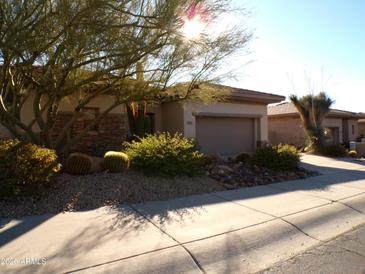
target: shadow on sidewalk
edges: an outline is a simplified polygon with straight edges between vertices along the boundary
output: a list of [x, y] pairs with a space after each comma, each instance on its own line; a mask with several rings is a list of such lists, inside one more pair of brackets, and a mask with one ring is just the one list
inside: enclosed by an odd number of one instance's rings
[[[153, 220], [154, 224], [162, 228], [169, 223], [178, 223], [182, 224], [187, 221], [192, 221], [199, 216], [205, 214], [207, 210], [206, 206], [227, 202], [225, 199], [209, 194], [196, 195], [164, 201], [151, 201], [131, 206], [137, 209], [146, 219]], [[225, 191], [226, 193], [240, 191], [243, 195], [235, 195], [235, 200], [242, 200], [275, 195], [290, 192], [304, 190], [324, 190], [331, 186], [348, 182], [364, 180], [360, 183], [364, 185], [363, 191], [365, 194], [365, 171], [357, 170], [348, 170], [337, 168], [326, 167], [326, 175], [321, 175], [300, 180], [280, 182], [264, 186], [258, 186]], [[287, 189], [275, 187], [275, 184], [285, 183], [291, 186]], [[118, 216], [115, 222], [116, 227], [125, 225], [125, 218], [120, 218], [124, 222], [119, 223]], [[322, 169], [315, 165], [306, 164], [306, 168], [314, 170]], [[123, 211], [121, 214], [125, 217]], [[229, 217], [229, 212], [226, 213]], [[118, 208], [117, 206], [114, 210]], [[134, 228], [139, 228], [138, 226]]]
[[54, 217], [54, 215], [42, 215], [30, 216], [18, 219], [14, 221], [15, 223], [13, 224], [8, 228], [5, 227], [10, 223], [11, 219], [1, 219], [0, 222], [0, 229], [2, 229], [0, 233], [0, 248], [10, 242], [16, 239], [22, 235], [30, 231], [35, 228], [41, 224]]
[[[70, 254], [85, 249], [82, 242], [77, 241], [83, 233], [91, 234], [95, 245], [101, 244], [104, 236], [109, 233], [116, 230], [123, 230], [121, 237], [133, 231], [139, 231], [143, 232], [150, 224], [148, 220], [153, 220], [154, 225], [161, 227], [173, 222], [183, 223], [188, 220], [193, 221], [199, 216], [206, 214], [206, 206], [222, 203], [226, 203], [227, 201], [209, 194], [204, 194], [180, 198], [172, 200], [147, 202], [142, 204], [147, 210], [137, 210], [145, 216], [143, 217], [125, 205], [110, 207], [109, 212], [111, 219], [104, 225], [105, 229], [94, 231], [87, 226], [84, 231], [80, 231], [80, 235], [75, 235], [75, 238], [65, 245], [65, 250]], [[260, 186], [247, 188], [249, 195], [245, 195], [243, 199], [249, 199], [257, 197], [264, 197], [292, 191], [305, 190], [325, 189], [329, 186], [351, 181], [364, 180], [363, 184], [365, 185], [365, 170], [353, 170], [329, 167], [321, 167], [316, 165], [305, 163], [306, 169], [320, 170], [324, 170], [327, 175], [323, 175], [301, 180], [292, 181], [293, 187], [289, 190], [281, 189], [270, 192], [266, 186]], [[2, 219], [0, 223], [0, 246], [4, 246], [49, 220], [58, 215], [39, 215], [20, 218], [14, 221], [17, 222], [8, 228], [6, 224], [11, 219]], [[133, 209], [139, 205], [131, 205]], [[96, 222], [99, 218], [96, 214]], [[227, 212], [227, 219], [229, 216], [229, 212]], [[87, 246], [87, 248], [92, 248], [92, 246]]]

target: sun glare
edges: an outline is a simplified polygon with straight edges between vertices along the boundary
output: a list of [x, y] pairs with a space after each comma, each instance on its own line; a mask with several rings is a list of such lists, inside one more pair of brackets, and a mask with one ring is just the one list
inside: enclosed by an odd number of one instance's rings
[[185, 18], [183, 22], [182, 31], [183, 35], [188, 39], [195, 39], [199, 37], [203, 32], [205, 27], [205, 23], [202, 20], [200, 15], [195, 15], [194, 17], [190, 18]]

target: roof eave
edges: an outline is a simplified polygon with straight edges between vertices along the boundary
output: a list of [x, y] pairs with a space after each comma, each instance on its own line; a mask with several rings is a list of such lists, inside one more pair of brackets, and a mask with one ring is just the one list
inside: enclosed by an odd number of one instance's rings
[[365, 118], [365, 116], [359, 114], [353, 113], [347, 113], [349, 114], [343, 113], [344, 114], [332, 113], [331, 112], [326, 116], [333, 118], [341, 118], [352, 119], [356, 119], [354, 120]]
[[[330, 113], [325, 117], [334, 118], [348, 119], [352, 119], [356, 120], [365, 118], [364, 116], [360, 116], [355, 114], [356, 115], [348, 114], [342, 114]], [[288, 113], [272, 114], [268, 113], [268, 116], [271, 117], [288, 117], [299, 116], [299, 113]]]
[[267, 104], [278, 103], [286, 99], [285, 98], [284, 96], [276, 95], [256, 95], [238, 94], [229, 94], [231, 95], [227, 95], [227, 99], [234, 101], [246, 101], [251, 102], [262, 103]]
[[299, 113], [286, 113], [276, 114], [272, 114], [268, 113], [268, 117], [299, 117]]

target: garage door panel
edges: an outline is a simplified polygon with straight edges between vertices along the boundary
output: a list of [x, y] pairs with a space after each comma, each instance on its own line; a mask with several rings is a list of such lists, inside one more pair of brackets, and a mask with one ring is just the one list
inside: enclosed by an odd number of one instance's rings
[[250, 152], [254, 151], [254, 119], [250, 118], [232, 117], [196, 117], [196, 138], [203, 153], [219, 153], [223, 155], [230, 155], [237, 154], [241, 152]]

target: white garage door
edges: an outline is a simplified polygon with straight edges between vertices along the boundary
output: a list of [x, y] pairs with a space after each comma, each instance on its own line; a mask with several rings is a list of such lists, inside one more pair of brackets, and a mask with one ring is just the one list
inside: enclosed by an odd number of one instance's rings
[[196, 116], [196, 137], [201, 150], [203, 152], [208, 154], [217, 153], [224, 155], [234, 155], [243, 152], [251, 152], [255, 150], [255, 146], [254, 141], [255, 137], [254, 132], [254, 118], [228, 117], [216, 117]]

